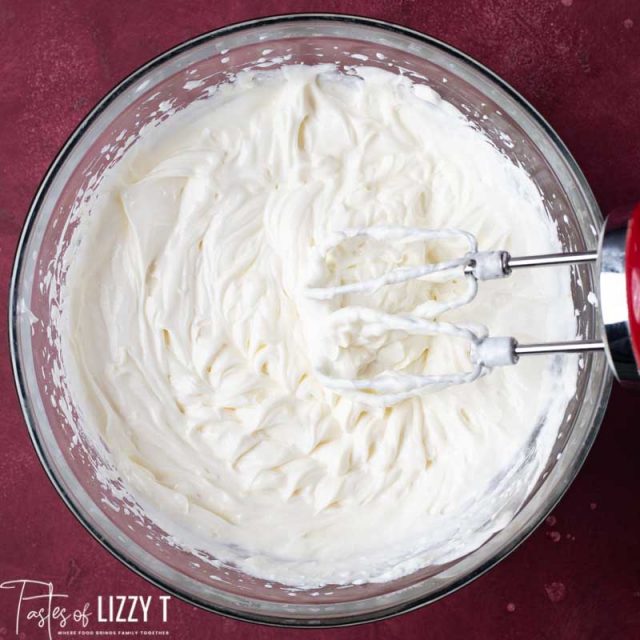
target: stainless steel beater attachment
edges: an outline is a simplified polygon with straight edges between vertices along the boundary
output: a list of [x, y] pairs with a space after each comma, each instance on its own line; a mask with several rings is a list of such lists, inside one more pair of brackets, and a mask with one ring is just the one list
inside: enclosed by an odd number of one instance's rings
[[[413, 334], [424, 335], [447, 334], [469, 339], [472, 370], [458, 374], [422, 375], [388, 371], [371, 378], [340, 378], [319, 371], [319, 377], [326, 386], [341, 391], [350, 391], [364, 399], [376, 398], [383, 404], [396, 401], [426, 391], [472, 381], [489, 372], [493, 367], [516, 364], [521, 356], [557, 353], [575, 353], [605, 351], [612, 370], [622, 384], [634, 386], [640, 384], [640, 204], [634, 208], [614, 212], [606, 220], [600, 234], [598, 251], [514, 257], [506, 251], [479, 251], [475, 237], [467, 232], [455, 229], [432, 230], [390, 226], [348, 229], [334, 233], [316, 252], [318, 263], [322, 263], [330, 252], [347, 240], [365, 238], [402, 243], [448, 239], [464, 241], [468, 250], [462, 257], [442, 262], [393, 269], [376, 278], [337, 286], [308, 286], [306, 296], [316, 300], [328, 300], [344, 294], [372, 293], [384, 286], [432, 276], [447, 279], [465, 277], [466, 290], [455, 299], [431, 304], [427, 318], [420, 314], [399, 316], [361, 307], [351, 308], [350, 313], [362, 323], [374, 323]], [[603, 330], [601, 339], [535, 344], [520, 344], [514, 337], [490, 337], [483, 328], [434, 321], [429, 318], [471, 302], [477, 293], [479, 281], [505, 277], [515, 269], [572, 264], [594, 263], [598, 273], [599, 306]]]

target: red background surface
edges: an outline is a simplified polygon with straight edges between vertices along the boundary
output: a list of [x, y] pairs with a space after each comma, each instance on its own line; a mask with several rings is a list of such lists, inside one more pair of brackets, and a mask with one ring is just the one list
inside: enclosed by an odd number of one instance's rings
[[[94, 103], [118, 81], [146, 60], [194, 35], [236, 21], [290, 11], [351, 12], [397, 22], [445, 40], [489, 66], [529, 99], [559, 132], [581, 165], [603, 210], [640, 198], [640, 2], [636, 0], [473, 0], [468, 2], [393, 0], [341, 1], [246, 0], [242, 1], [116, 0], [0, 0], [0, 311], [5, 334], [6, 294], [16, 241], [36, 186], [62, 143]], [[433, 605], [395, 619], [350, 629], [304, 631], [267, 628], [229, 620], [172, 599], [167, 624], [149, 626], [171, 630], [171, 638], [292, 638], [304, 633], [311, 639], [444, 638], [487, 639], [546, 638], [640, 638], [640, 418], [640, 398], [615, 389], [600, 435], [580, 475], [549, 520], [511, 556], [478, 581]], [[62, 504], [36, 459], [18, 406], [10, 368], [6, 336], [0, 342], [0, 581], [28, 577], [52, 582], [78, 604], [99, 594], [156, 594], [160, 592], [129, 571], [93, 540]], [[0, 639], [14, 637], [15, 595], [0, 590]], [[32, 625], [24, 628], [20, 639], [47, 637]]]

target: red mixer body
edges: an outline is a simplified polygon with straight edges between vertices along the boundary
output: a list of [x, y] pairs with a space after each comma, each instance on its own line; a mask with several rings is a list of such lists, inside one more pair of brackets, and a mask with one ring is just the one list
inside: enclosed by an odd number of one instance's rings
[[640, 363], [640, 203], [633, 210], [628, 225], [626, 243], [626, 261], [625, 265], [626, 273], [628, 316], [631, 342], [636, 363]]

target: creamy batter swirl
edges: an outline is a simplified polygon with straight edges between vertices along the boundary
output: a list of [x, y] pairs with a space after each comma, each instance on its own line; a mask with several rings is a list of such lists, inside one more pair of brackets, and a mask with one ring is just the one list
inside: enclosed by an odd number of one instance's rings
[[[349, 374], [400, 369], [438, 373], [465, 368], [466, 348], [452, 340], [391, 333], [366, 337], [362, 327], [350, 326], [337, 334], [324, 331], [326, 317], [341, 305], [362, 305], [396, 314], [448, 298], [465, 285], [421, 280], [328, 302], [309, 301], [303, 293], [312, 275], [311, 251], [336, 229], [380, 225], [465, 229], [476, 235], [483, 249], [506, 249], [518, 254], [558, 251], [561, 247], [535, 185], [456, 110], [429, 89], [390, 73], [366, 68], [349, 77], [328, 66], [297, 66], [270, 73], [247, 73], [148, 132], [126, 154], [97, 191], [79, 228], [80, 248], [68, 273], [63, 319], [66, 324], [64, 359], [70, 388], [84, 421], [97, 427], [129, 489], [149, 507], [219, 557], [256, 576], [301, 586], [385, 579], [468, 552], [506, 522], [544, 461], [576, 382], [573, 358], [531, 359], [467, 385], [384, 407], [367, 406], [324, 388], [315, 374], [319, 360]], [[573, 337], [575, 326], [567, 271], [538, 270], [483, 284], [475, 302], [444, 314], [442, 319], [485, 323], [494, 335], [513, 335], [525, 342]], [[332, 283], [371, 278], [391, 268], [449, 257], [457, 248], [446, 243], [398, 245], [369, 241], [344, 248], [331, 258]], [[525, 449], [534, 463], [505, 489], [499, 481]], [[537, 425], [537, 445], [528, 444]]]

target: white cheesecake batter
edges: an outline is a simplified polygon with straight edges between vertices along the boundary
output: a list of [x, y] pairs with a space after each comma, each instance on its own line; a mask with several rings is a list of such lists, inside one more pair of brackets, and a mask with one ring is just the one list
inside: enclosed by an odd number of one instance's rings
[[[543, 466], [575, 385], [576, 360], [569, 358], [532, 358], [470, 384], [376, 408], [328, 390], [318, 381], [314, 365], [331, 359], [339, 371], [376, 373], [396, 369], [439, 373], [465, 368], [466, 346], [450, 339], [388, 335], [361, 343], [357, 326], [339, 336], [323, 331], [323, 317], [341, 305], [360, 304], [398, 314], [454, 294], [461, 284], [417, 281], [326, 302], [309, 301], [303, 294], [310, 277], [312, 249], [337, 228], [379, 225], [462, 228], [476, 235], [482, 249], [506, 249], [515, 254], [554, 252], [561, 248], [538, 191], [525, 172], [506, 159], [456, 110], [430, 90], [387, 72], [361, 68], [359, 77], [339, 75], [329, 66], [297, 66], [270, 73], [248, 73], [152, 130], [130, 149], [93, 197], [90, 214], [77, 228], [81, 243], [67, 276], [64, 358], [70, 389], [84, 421], [97, 427], [129, 489], [167, 526], [254, 576], [300, 586], [386, 579], [469, 552], [508, 521]], [[505, 280], [483, 283], [475, 302], [444, 314], [441, 319], [485, 323], [493, 335], [513, 335], [524, 342], [574, 337], [575, 327], [568, 269], [520, 272]], [[394, 267], [448, 257], [455, 248], [445, 243], [400, 245], [366, 242], [337, 251], [329, 268], [332, 283], [370, 278]]]

